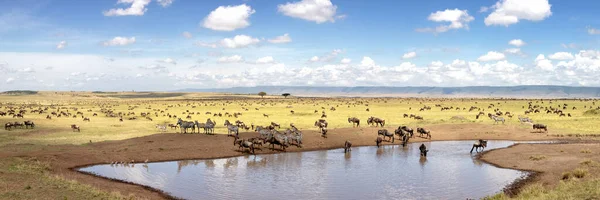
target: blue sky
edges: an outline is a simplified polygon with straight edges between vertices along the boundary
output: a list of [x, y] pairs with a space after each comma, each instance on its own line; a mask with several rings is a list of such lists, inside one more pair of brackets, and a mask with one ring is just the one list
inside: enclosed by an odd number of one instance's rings
[[[600, 22], [594, 8], [600, 8], [599, 1], [529, 0], [441, 0], [429, 1], [285, 0], [233, 0], [211, 1], [170, 0], [113, 0], [91, 1], [55, 0], [3, 1], [0, 14], [0, 86], [7, 89], [78, 90], [167, 90], [172, 89], [267, 85], [402, 86], [532, 85], [541, 84], [599, 86], [600, 54], [597, 50], [600, 43]], [[285, 39], [272, 42], [277, 37]]]

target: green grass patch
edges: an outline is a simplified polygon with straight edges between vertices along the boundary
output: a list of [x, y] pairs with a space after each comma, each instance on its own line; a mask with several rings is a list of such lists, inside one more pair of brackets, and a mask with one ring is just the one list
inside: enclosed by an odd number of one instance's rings
[[600, 199], [600, 179], [594, 179], [596, 180], [582, 181], [577, 180], [561, 181], [557, 187], [553, 188], [546, 188], [540, 184], [535, 184], [527, 187], [522, 190], [516, 197], [512, 198], [509, 197], [503, 193], [498, 194], [491, 196], [483, 198], [483, 199], [488, 200], [506, 200], [510, 199], [525, 200], [561, 200], [596, 199]]

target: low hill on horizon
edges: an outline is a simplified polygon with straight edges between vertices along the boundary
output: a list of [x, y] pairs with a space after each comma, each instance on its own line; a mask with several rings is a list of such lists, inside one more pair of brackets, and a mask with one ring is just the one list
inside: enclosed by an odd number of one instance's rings
[[284, 93], [289, 93], [294, 96], [304, 96], [325, 97], [329, 96], [350, 97], [452, 97], [456, 98], [460, 97], [497, 98], [503, 97], [504, 98], [600, 98], [600, 87], [582, 87], [560, 86], [549, 86], [537, 85], [535, 86], [479, 86], [457, 87], [375, 87], [323, 87], [301, 86], [267, 86], [245, 87], [220, 88], [210, 89], [187, 89], [177, 90], [177, 92], [212, 92], [242, 94], [256, 94], [262, 91], [270, 95], [276, 95]]

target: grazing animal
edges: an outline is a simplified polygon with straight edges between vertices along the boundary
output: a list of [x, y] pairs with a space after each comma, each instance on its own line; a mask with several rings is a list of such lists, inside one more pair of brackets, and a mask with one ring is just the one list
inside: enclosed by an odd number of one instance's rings
[[474, 148], [477, 153], [480, 147], [483, 152], [483, 150], [487, 145], [487, 141], [485, 140], [483, 140], [479, 139], [478, 141], [474, 143], [470, 152], [471, 154]]
[[346, 140], [344, 146], [344, 150], [345, 150], [344, 152], [346, 153], [350, 151], [351, 151], [351, 149], [352, 143], [350, 141]]
[[402, 145], [404, 148], [407, 144], [410, 138], [408, 134], [404, 134], [402, 137]]
[[321, 128], [325, 127], [326, 129], [328, 125], [328, 124], [325, 120], [321, 119], [320, 118], [317, 122], [316, 120], [314, 126]]
[[72, 123], [71, 128], [73, 131], [77, 130], [77, 132], [80, 132], [80, 127], [74, 124], [73, 125]]
[[423, 128], [419, 128], [421, 127], [417, 128], [417, 132], [421, 135], [418, 136], [423, 137], [424, 134], [425, 136], [425, 138], [431, 139], [431, 136], [430, 131]]
[[187, 133], [187, 129], [190, 128], [192, 129], [192, 134], [195, 130], [195, 126], [194, 122], [188, 121], [183, 121], [180, 117], [177, 122], [177, 126], [178, 124], [180, 128], [180, 132], [185, 133]]
[[25, 128], [31, 127], [29, 128], [32, 128], [32, 130], [35, 126], [34, 122], [30, 121], [26, 121], [24, 122]]
[[327, 138], [327, 128], [325, 127], [321, 127], [320, 131], [321, 130], [322, 137]]
[[255, 154], [254, 149], [254, 143], [247, 140], [238, 139], [240, 138], [237, 136], [235, 136], [234, 143], [234, 147], [236, 144], [239, 145], [240, 150], [241, 148], [248, 149], [249, 152], [253, 154]]
[[271, 126], [276, 127], [279, 129], [280, 128], [280, 124], [273, 122], [271, 122]]
[[9, 122], [5, 124], [5, 130], [11, 131], [10, 130], [12, 129], [13, 125], [13, 124]]
[[359, 127], [360, 125], [360, 119], [359, 119], [355, 117], [350, 117], [352, 118], [348, 118], [348, 122], [353, 124], [353, 127], [356, 127], [354, 126]]
[[158, 125], [157, 123], [156, 128], [160, 129], [163, 133], [164, 132], [166, 131], [166, 126], [164, 125]]
[[381, 143], [383, 142], [383, 138], [380, 136], [378, 136], [375, 141], [378, 148], [379, 148]]
[[234, 135], [231, 134], [234, 133], [235, 133], [235, 138], [236, 137], [238, 137], [239, 133], [239, 129], [238, 127], [231, 124], [227, 125], [226, 126], [228, 130], [228, 136], [234, 136]]
[[268, 118], [269, 116], [270, 115], [264, 114], [263, 115], [264, 117]]
[[414, 130], [413, 129], [406, 126], [401, 126], [398, 128], [408, 133], [407, 134], [407, 135], [412, 138], [414, 134]]
[[275, 147], [275, 145], [279, 145], [284, 152], [286, 148], [287, 147], [289, 146], [287, 137], [284, 135], [277, 133], [273, 134], [272, 132], [265, 141], [266, 143], [270, 143], [271, 146], [272, 144], [272, 148], [270, 149], [274, 149]]
[[384, 127], [385, 123], [385, 120], [375, 117], [372, 117], [372, 116], [368, 118], [367, 123], [369, 125], [373, 125], [373, 124], [377, 127], [379, 126]]
[[388, 141], [392, 140], [391, 141], [393, 144], [394, 142], [394, 134], [389, 132], [387, 129], [380, 129], [382, 130], [378, 130], [378, 135], [384, 136], [383, 137], [385, 140], [385, 137], [389, 137], [389, 139]]
[[505, 123], [505, 119], [501, 117], [493, 116], [492, 114], [492, 118], [495, 122], [493, 123], [497, 124], [498, 122], [502, 122], [503, 125]]
[[427, 152], [430, 150], [427, 150], [426, 146], [423, 144], [421, 144], [420, 148], [419, 146], [420, 154], [421, 156], [425, 157], [427, 156]]
[[543, 131], [547, 132], [547, 126], [543, 124], [533, 124], [533, 126], [532, 126], [534, 130], [540, 130], [540, 133], [543, 129]]
[[214, 134], [214, 131], [215, 123], [213, 122], [209, 119], [208, 118], [207, 122], [206, 122], [204, 127], [206, 135], [207, 134]]
[[179, 127], [175, 124], [168, 124], [168, 128], [169, 127], [172, 129], [176, 129]]
[[52, 119], [50, 115], [48, 115], [47, 114], [46, 119]]
[[90, 119], [88, 118], [84, 118], [83, 121], [88, 121], [89, 123]]

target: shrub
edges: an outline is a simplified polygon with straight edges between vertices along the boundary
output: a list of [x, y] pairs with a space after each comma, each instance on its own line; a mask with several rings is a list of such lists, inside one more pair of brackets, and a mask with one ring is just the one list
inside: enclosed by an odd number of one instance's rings
[[574, 177], [578, 178], [582, 178], [586, 176], [588, 172], [588, 170], [586, 169], [577, 168], [579, 169], [575, 169], [572, 173]]
[[564, 172], [562, 175], [562, 180], [567, 180], [571, 178], [571, 176], [572, 176], [570, 172]]

